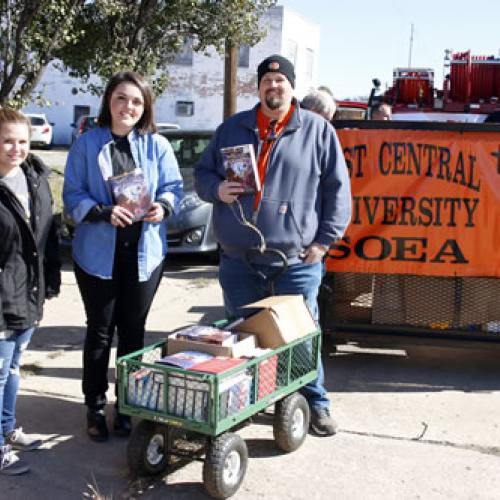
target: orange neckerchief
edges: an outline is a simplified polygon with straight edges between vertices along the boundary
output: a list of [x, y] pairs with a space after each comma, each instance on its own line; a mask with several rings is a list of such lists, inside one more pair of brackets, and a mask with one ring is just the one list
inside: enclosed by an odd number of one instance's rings
[[[277, 138], [282, 132], [284, 128], [290, 119], [295, 109], [295, 104], [292, 103], [288, 112], [280, 121], [272, 120], [264, 114], [259, 106], [257, 110], [257, 125], [260, 139], [262, 143], [259, 155], [257, 161], [258, 170], [261, 187], [261, 191], [255, 193], [254, 210], [257, 209], [260, 202], [270, 151], [273, 144]], [[271, 122], [273, 122], [274, 128], [272, 127]]]

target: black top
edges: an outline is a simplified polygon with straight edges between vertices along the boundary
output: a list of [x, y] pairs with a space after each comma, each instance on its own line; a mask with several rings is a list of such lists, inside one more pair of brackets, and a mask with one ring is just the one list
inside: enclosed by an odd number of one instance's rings
[[126, 135], [122, 136], [112, 134], [114, 141], [110, 146], [112, 160], [113, 176], [120, 175], [134, 170], [136, 167], [131, 151], [130, 144]]
[[[129, 142], [127, 136], [120, 136], [112, 133], [114, 141], [111, 145], [111, 158], [112, 162], [113, 176], [120, 175], [135, 170], [137, 167], [133, 158]], [[138, 243], [141, 235], [142, 225], [140, 220], [122, 228], [118, 226], [117, 231], [116, 250], [119, 255], [136, 259]]]

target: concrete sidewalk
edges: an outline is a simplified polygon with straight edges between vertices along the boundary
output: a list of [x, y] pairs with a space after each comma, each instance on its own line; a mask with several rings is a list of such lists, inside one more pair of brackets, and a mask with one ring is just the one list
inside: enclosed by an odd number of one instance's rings
[[[407, 499], [412, 498], [489, 499], [500, 498], [500, 433], [499, 420], [500, 396], [500, 366], [498, 353], [447, 349], [427, 350], [409, 358], [404, 351], [364, 350], [344, 347], [335, 355], [326, 357], [327, 386], [332, 395], [334, 414], [341, 426], [341, 432], [333, 438], [320, 438], [310, 435], [300, 449], [287, 456], [274, 447], [271, 427], [264, 418], [240, 431], [249, 448], [250, 459], [246, 477], [234, 499], [278, 498], [283, 499]], [[23, 454], [32, 467], [31, 474], [17, 477], [2, 477], [0, 498], [8, 500], [58, 500], [81, 499], [95, 485], [105, 498], [121, 499], [144, 498], [207, 499], [202, 483], [202, 463], [194, 462], [162, 478], [138, 481], [130, 480], [126, 460], [127, 440], [114, 437], [102, 444], [91, 442], [85, 434], [85, 412], [80, 387], [85, 318], [73, 274], [68, 266], [64, 272], [61, 296], [47, 303], [44, 321], [23, 359], [24, 372], [18, 405], [18, 423], [27, 432], [40, 434], [44, 440], [43, 450]], [[148, 321], [147, 344], [163, 339], [167, 330], [199, 321], [210, 321], [223, 317], [222, 300], [214, 267], [181, 267], [167, 268]], [[113, 386], [108, 395], [113, 400]]]

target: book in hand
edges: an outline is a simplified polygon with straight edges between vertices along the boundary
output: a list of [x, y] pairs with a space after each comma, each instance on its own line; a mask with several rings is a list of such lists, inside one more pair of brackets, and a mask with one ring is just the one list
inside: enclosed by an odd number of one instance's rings
[[177, 331], [176, 334], [176, 338], [214, 344], [223, 346], [232, 345], [237, 341], [237, 335], [229, 331], [210, 326], [200, 325], [193, 325]]
[[143, 219], [151, 207], [152, 203], [152, 199], [145, 182], [143, 171], [140, 169], [134, 169], [134, 170], [115, 176], [109, 178], [108, 180], [114, 200], [114, 203], [123, 207], [130, 211], [133, 215], [133, 222]]
[[227, 180], [241, 183], [244, 187], [246, 193], [252, 193], [261, 190], [261, 186], [255, 156], [254, 148], [252, 144], [243, 144], [240, 145], [222, 148], [220, 150]]
[[210, 354], [196, 351], [183, 351], [170, 355], [165, 356], [155, 362], [162, 364], [169, 365], [185, 369], [189, 369], [197, 364], [213, 358], [214, 356]]

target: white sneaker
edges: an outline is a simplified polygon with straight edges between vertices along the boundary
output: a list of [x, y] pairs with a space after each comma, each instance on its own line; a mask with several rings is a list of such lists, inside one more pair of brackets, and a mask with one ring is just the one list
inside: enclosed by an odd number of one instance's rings
[[5, 443], [11, 445], [13, 449], [24, 451], [32, 451], [38, 449], [42, 443], [41, 440], [23, 432], [22, 427], [19, 427], [8, 434], [5, 438]]
[[18, 475], [23, 474], [29, 471], [30, 469], [29, 465], [17, 456], [10, 445], [6, 445], [0, 448], [0, 474], [7, 475]]

